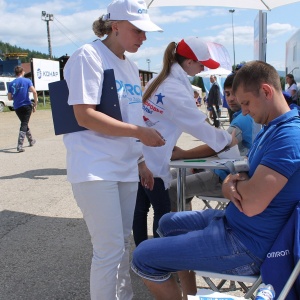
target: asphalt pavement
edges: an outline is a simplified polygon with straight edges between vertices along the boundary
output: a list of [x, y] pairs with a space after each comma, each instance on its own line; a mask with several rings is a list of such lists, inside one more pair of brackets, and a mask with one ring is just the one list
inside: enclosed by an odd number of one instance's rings
[[[66, 179], [66, 166], [65, 159], [66, 153], [61, 136], [55, 136], [52, 121], [52, 115], [50, 110], [39, 110], [31, 117], [30, 126], [33, 135], [38, 141], [33, 147], [29, 147], [25, 141], [25, 152], [17, 154], [16, 147], [19, 126], [19, 122], [14, 112], [0, 113], [0, 185], [1, 189], [0, 204], [0, 300], [85, 300], [89, 300], [89, 272], [92, 253], [92, 248], [89, 235], [81, 213], [74, 200], [70, 185]], [[132, 273], [132, 280], [134, 292], [134, 300], [147, 300], [153, 299], [141, 281], [136, 275]], [[186, 149], [199, 144], [198, 140], [188, 135], [183, 134], [177, 144]], [[135, 248], [131, 238], [131, 251]], [[149, 226], [152, 221], [152, 214], [149, 218]]]

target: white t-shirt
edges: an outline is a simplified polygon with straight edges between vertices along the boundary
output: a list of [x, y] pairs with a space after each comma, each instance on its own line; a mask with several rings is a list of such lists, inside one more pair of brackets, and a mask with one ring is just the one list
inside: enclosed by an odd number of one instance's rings
[[207, 116], [202, 112], [198, 110], [193, 97], [193, 90], [187, 76], [186, 72], [181, 68], [179, 64], [175, 63], [171, 69], [171, 73], [158, 88], [152, 96], [143, 106], [144, 114], [144, 120], [146, 125], [159, 131], [166, 140], [166, 144], [161, 147], [148, 147], [143, 145], [143, 152], [147, 166], [152, 172], [155, 177], [163, 178], [166, 188], [168, 188], [172, 179], [169, 164], [174, 146], [176, 145], [178, 139], [182, 132], [186, 132], [192, 135], [207, 144], [217, 152], [221, 150], [231, 142], [231, 136], [227, 131], [215, 128], [206, 122]]
[[[288, 92], [290, 96], [291, 96], [292, 96], [292, 99], [293, 100], [297, 100], [297, 93], [298, 89], [296, 84], [294, 82], [290, 87], [286, 88], [286, 92]], [[295, 91], [295, 95], [293, 97], [292, 94], [292, 90], [293, 91]]]
[[[127, 58], [121, 60], [103, 44], [101, 40], [96, 41], [85, 45], [76, 51], [69, 59], [64, 69], [64, 76], [67, 82], [69, 90], [69, 97], [68, 101], [69, 105], [82, 104], [99, 104], [102, 91], [103, 75], [104, 70], [109, 69], [114, 69], [116, 84], [122, 116], [123, 122], [139, 125], [143, 125], [142, 114], [142, 93], [138, 69], [136, 65]], [[137, 159], [142, 155], [142, 151], [141, 143], [137, 142], [135, 138], [107, 136], [91, 130], [77, 132], [64, 135], [64, 141], [67, 151], [67, 170], [68, 180], [72, 183], [76, 183], [88, 181], [99, 180], [122, 181], [127, 182], [138, 181]]]

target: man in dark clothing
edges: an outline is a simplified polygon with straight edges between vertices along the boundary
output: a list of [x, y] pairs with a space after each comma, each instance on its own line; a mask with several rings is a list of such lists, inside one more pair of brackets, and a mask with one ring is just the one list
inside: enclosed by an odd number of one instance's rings
[[211, 75], [210, 77], [210, 81], [212, 85], [209, 91], [209, 93], [207, 98], [207, 102], [209, 113], [210, 111], [209, 117], [214, 120], [214, 125], [215, 127], [219, 127], [219, 122], [218, 117], [220, 117], [221, 110], [219, 107], [219, 106], [221, 102], [221, 97], [220, 88], [216, 80], [216, 76], [215, 75]]

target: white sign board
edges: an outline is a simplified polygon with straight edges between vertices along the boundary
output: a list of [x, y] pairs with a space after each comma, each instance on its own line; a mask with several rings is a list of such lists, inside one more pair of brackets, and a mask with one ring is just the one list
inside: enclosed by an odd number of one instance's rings
[[33, 58], [32, 60], [33, 66], [33, 76], [34, 86], [37, 91], [45, 91], [49, 90], [48, 84], [52, 82], [59, 81], [60, 77], [59, 62], [57, 61]]
[[267, 16], [266, 12], [259, 11], [256, 18], [255, 17], [254, 26], [254, 60], [260, 60], [266, 62], [266, 54], [267, 34]]

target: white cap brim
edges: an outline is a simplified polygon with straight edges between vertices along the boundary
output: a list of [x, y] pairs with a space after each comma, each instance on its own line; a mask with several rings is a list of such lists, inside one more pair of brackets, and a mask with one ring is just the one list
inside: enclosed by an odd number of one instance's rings
[[151, 21], [149, 20], [137, 20], [133, 21], [129, 21], [130, 23], [139, 29], [146, 32], [163, 32], [163, 30], [158, 26]]

